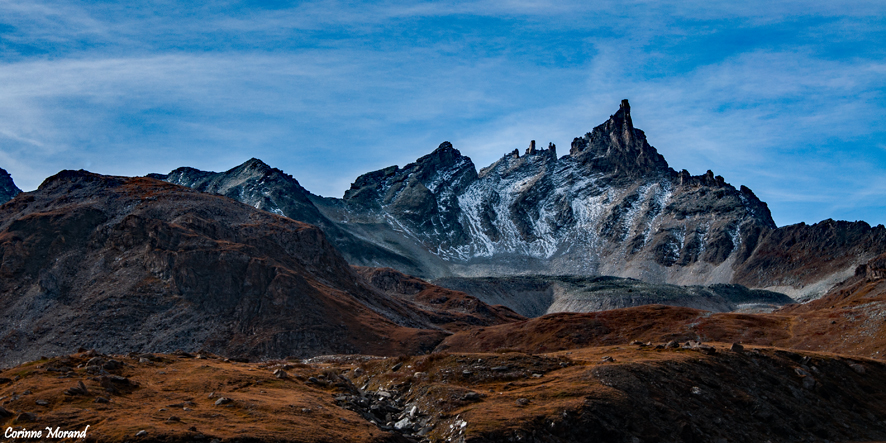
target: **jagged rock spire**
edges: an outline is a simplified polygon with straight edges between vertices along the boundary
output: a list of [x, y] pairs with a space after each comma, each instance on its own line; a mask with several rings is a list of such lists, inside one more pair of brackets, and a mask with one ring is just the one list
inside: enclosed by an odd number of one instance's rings
[[603, 171], [607, 170], [618, 173], [623, 176], [633, 178], [665, 172], [669, 169], [667, 162], [646, 140], [645, 134], [641, 130], [634, 128], [630, 113], [630, 105], [627, 99], [621, 101], [618, 112], [610, 116], [608, 121], [598, 126], [584, 136], [574, 139], [569, 155], [580, 160], [595, 169]]
[[617, 129], [621, 134], [623, 142], [627, 145], [633, 141], [634, 135], [634, 129], [630, 113], [630, 105], [627, 99], [623, 99], [620, 104], [620, 108], [610, 119], [613, 124], [613, 129]]

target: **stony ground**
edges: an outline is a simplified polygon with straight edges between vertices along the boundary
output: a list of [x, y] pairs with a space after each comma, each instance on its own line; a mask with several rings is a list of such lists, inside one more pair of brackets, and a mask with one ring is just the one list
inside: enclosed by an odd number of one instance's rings
[[501, 351], [496, 353], [439, 353], [407, 357], [327, 356], [306, 361], [236, 362], [215, 356], [183, 353], [106, 355], [88, 352], [32, 362], [0, 372], [0, 420], [3, 430], [38, 430], [50, 426], [79, 431], [89, 425], [87, 441], [231, 442], [235, 441], [340, 442], [413, 441], [638, 442], [886, 441], [886, 365], [878, 361], [826, 353], [796, 352], [775, 348], [674, 342], [594, 347], [544, 354]]

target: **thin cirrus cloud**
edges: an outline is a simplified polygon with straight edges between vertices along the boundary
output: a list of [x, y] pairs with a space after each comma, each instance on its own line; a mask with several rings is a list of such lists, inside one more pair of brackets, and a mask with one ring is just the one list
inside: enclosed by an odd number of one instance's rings
[[734, 184], [746, 184], [769, 204], [778, 225], [829, 218], [862, 219], [875, 224], [886, 221], [884, 174], [886, 166], [884, 108], [886, 7], [874, 1], [690, 2], [631, 1], [606, 3], [526, 1], [430, 2], [142, 2], [133, 6], [114, 3], [32, 2], [0, 0], [0, 163], [25, 190], [61, 169], [84, 168], [103, 173], [127, 175], [164, 172], [182, 165], [222, 171], [255, 156], [296, 176], [308, 190], [324, 195], [340, 195], [359, 173], [393, 164], [406, 164], [449, 139], [480, 168], [533, 140], [556, 143], [562, 156], [572, 140], [606, 119], [623, 97], [631, 100], [635, 122], [675, 168], [699, 174], [710, 168]]

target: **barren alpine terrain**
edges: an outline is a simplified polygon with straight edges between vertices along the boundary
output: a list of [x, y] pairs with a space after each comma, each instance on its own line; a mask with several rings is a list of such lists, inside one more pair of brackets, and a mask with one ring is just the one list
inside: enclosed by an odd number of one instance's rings
[[480, 172], [448, 142], [404, 168], [395, 166], [359, 176], [341, 200], [312, 195], [292, 177], [255, 159], [221, 174], [185, 168], [146, 177], [119, 177], [67, 169], [46, 179], [35, 191], [21, 193], [4, 170], [0, 172], [0, 357], [0, 424], [6, 440], [125, 442], [784, 442], [886, 442], [886, 227], [839, 221], [776, 227], [766, 205], [744, 186], [737, 189], [711, 173], [699, 176], [673, 170], [633, 125], [627, 100], [609, 119], [572, 143], [569, 153], [558, 158], [555, 145], [512, 152]]
[[791, 351], [763, 346], [736, 347], [718, 343], [702, 344], [671, 344], [662, 343], [585, 347], [553, 353], [533, 354], [504, 349], [493, 352], [438, 352], [427, 355], [393, 358], [346, 356], [318, 358], [309, 361], [273, 360], [257, 363], [240, 363], [209, 354], [151, 354], [105, 355], [87, 352], [35, 361], [0, 373], [0, 414], [5, 425], [17, 430], [42, 429], [47, 425], [80, 431], [89, 425], [88, 441], [192, 442], [197, 441], [351, 442], [406, 441], [532, 442], [635, 441], [713, 442], [806, 441], [880, 441], [886, 439], [886, 366], [880, 361], [821, 352]]

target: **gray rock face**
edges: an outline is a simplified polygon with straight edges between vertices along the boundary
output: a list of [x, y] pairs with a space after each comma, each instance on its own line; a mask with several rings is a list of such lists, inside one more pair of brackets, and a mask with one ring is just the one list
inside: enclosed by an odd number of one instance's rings
[[[531, 144], [522, 157], [516, 150], [474, 175], [472, 162], [445, 142], [433, 153], [403, 168], [391, 167], [360, 176], [337, 205], [313, 201], [329, 219], [352, 230], [365, 226], [362, 237], [406, 255], [421, 247], [446, 263], [446, 267], [422, 266], [428, 278], [449, 275], [473, 276], [537, 274], [614, 275], [664, 283], [703, 284], [731, 282], [732, 266], [753, 242], [743, 240], [775, 226], [767, 207], [747, 188], [736, 189], [711, 173], [697, 177], [674, 171], [632, 123], [629, 104], [624, 101], [616, 114], [584, 136], [574, 140], [569, 155], [558, 158], [553, 145], [541, 150]], [[412, 254], [419, 262], [425, 258]]]
[[0, 205], [10, 200], [20, 193], [21, 191], [14, 183], [11, 177], [6, 170], [0, 168]]
[[470, 234], [461, 222], [464, 217], [457, 198], [478, 178], [475, 166], [469, 158], [464, 156], [448, 142], [442, 142], [436, 150], [401, 169], [395, 166], [360, 176], [345, 193], [343, 200], [352, 210], [390, 215], [403, 224], [413, 231], [421, 232], [420, 242], [429, 248], [449, 249], [470, 241]]

